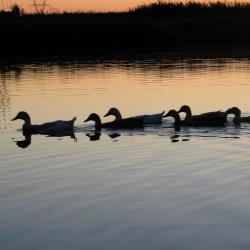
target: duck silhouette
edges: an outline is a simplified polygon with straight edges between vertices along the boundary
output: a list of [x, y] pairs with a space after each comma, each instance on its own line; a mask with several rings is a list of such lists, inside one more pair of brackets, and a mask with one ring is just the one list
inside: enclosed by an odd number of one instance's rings
[[[146, 115], [141, 115], [130, 117], [128, 118], [131, 119], [139, 120], [143, 119], [143, 123], [146, 124], [158, 124], [162, 123], [162, 119], [164, 112], [163, 110], [163, 112], [154, 114], [148, 114], [150, 115], [144, 114]], [[105, 117], [109, 116], [113, 116], [115, 117], [115, 121], [118, 121], [123, 119], [121, 114], [119, 110], [117, 108], [113, 107], [103, 116]]]
[[127, 118], [121, 120], [104, 123], [102, 123], [100, 117], [95, 113], [91, 113], [87, 119], [83, 122], [94, 121], [95, 123], [95, 130], [99, 131], [103, 128], [114, 129], [128, 129], [143, 128], [144, 123], [143, 122], [143, 118], [139, 119], [135, 119]]
[[233, 122], [237, 124], [238, 123], [250, 122], [250, 116], [242, 117], [241, 116], [241, 110], [237, 107], [231, 107], [233, 108], [229, 108], [227, 111], [228, 114], [234, 114], [235, 117], [233, 118]]
[[14, 121], [19, 119], [24, 121], [24, 123], [22, 127], [23, 132], [36, 133], [52, 133], [56, 131], [69, 130], [73, 130], [74, 126], [74, 123], [76, 119], [76, 117], [75, 117], [71, 120], [66, 121], [62, 120], [59, 120], [38, 125], [32, 125], [31, 123], [31, 119], [28, 113], [24, 111], [22, 111], [18, 113], [15, 118], [12, 119], [12, 121]]
[[181, 121], [179, 113], [175, 110], [170, 110], [167, 114], [162, 117], [173, 117], [175, 121], [174, 120], [174, 125], [175, 127], [186, 126], [203, 127], [203, 126], [207, 127], [212, 126], [212, 127], [219, 126], [224, 126], [225, 124], [225, 122], [220, 120], [196, 120], [190, 119], [186, 121], [187, 120]]
[[183, 121], [188, 122], [195, 122], [210, 121], [214, 123], [226, 123], [227, 119], [227, 112], [217, 111], [208, 112], [197, 115], [192, 115], [191, 109], [188, 105], [184, 105], [179, 109], [178, 113], [184, 112], [186, 115]]

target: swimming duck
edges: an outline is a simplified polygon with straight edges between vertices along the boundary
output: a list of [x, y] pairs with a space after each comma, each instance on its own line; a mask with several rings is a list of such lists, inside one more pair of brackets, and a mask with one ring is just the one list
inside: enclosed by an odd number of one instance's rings
[[[137, 116], [129, 117], [129, 119], [143, 119], [143, 123], [146, 124], [158, 124], [162, 123], [162, 119], [164, 112], [163, 110], [163, 112], [154, 114], [146, 115], [141, 115]], [[112, 107], [104, 116], [105, 117], [112, 115], [115, 116], [115, 120], [113, 121], [117, 121], [123, 119], [121, 114], [119, 110], [116, 108]]]
[[48, 133], [59, 130], [73, 130], [74, 123], [76, 119], [76, 117], [75, 117], [71, 120], [67, 121], [59, 120], [51, 122], [49, 122], [39, 125], [33, 125], [31, 124], [31, 120], [29, 114], [26, 112], [22, 111], [18, 113], [15, 118], [12, 119], [12, 121], [19, 119], [23, 120], [24, 122], [22, 129], [23, 129], [23, 132], [36, 133]]
[[235, 116], [233, 120], [234, 123], [249, 122], [250, 122], [250, 116], [245, 117], [241, 117], [241, 110], [239, 108], [235, 107], [231, 108], [230, 107], [227, 111], [227, 114], [234, 114]]
[[99, 131], [103, 128], [118, 129], [125, 129], [142, 128], [143, 126], [143, 119], [132, 119], [128, 118], [116, 121], [109, 122], [105, 123], [101, 123], [101, 120], [99, 116], [95, 113], [91, 113], [87, 119], [83, 122], [91, 121], [94, 121], [95, 123], [95, 130]]
[[167, 114], [162, 117], [173, 117], [175, 120], [174, 125], [175, 127], [186, 126], [194, 126], [198, 127], [203, 126], [209, 127], [210, 126], [224, 126], [225, 122], [224, 121], [216, 120], [196, 120], [190, 119], [186, 121], [184, 120], [183, 122], [180, 118], [180, 117], [179, 113], [175, 110], [170, 110]]
[[179, 109], [178, 113], [179, 113], [183, 112], [187, 114], [186, 115], [184, 119], [185, 122], [190, 121], [219, 121], [217, 122], [225, 123], [227, 119], [227, 112], [217, 111], [203, 113], [199, 115], [192, 115], [191, 109], [188, 105], [184, 105]]

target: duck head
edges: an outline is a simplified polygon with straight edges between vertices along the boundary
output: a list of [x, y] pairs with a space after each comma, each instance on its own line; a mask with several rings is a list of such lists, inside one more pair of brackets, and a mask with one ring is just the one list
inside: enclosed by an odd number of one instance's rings
[[183, 113], [187, 113], [186, 114], [185, 120], [189, 120], [187, 119], [191, 118], [192, 114], [191, 112], [191, 108], [187, 105], [183, 105], [179, 110], [178, 113], [185, 112]]
[[95, 113], [91, 113], [87, 119], [85, 120], [84, 121], [84, 122], [93, 121], [95, 122], [95, 129], [97, 130], [101, 130], [101, 120], [99, 116], [100, 115], [98, 115]]
[[18, 120], [19, 119], [24, 121], [25, 122], [24, 126], [31, 126], [31, 120], [29, 114], [26, 112], [22, 111], [20, 112], [16, 115], [17, 116], [13, 118], [12, 121]]
[[237, 107], [231, 107], [233, 108], [229, 108], [226, 112], [226, 114], [234, 114], [235, 117], [234, 117], [233, 121], [235, 122], [239, 122], [240, 120], [241, 114], [241, 110]]
[[106, 117], [111, 115], [115, 116], [115, 120], [121, 120], [122, 118], [120, 111], [116, 108], [114, 107], [110, 108], [109, 111], [103, 116]]
[[180, 124], [181, 122], [179, 114], [176, 110], [172, 110], [168, 111], [168, 113], [162, 117], [173, 117], [175, 120], [175, 126], [181, 125]]

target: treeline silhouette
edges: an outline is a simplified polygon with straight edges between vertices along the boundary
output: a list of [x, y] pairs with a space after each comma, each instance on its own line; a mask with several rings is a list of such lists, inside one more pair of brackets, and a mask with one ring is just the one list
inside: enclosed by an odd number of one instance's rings
[[227, 3], [223, 2], [209, 3], [200, 3], [194, 2], [180, 3], [160, 2], [147, 5], [141, 5], [135, 8], [125, 12], [90, 13], [60, 13], [7, 15], [0, 12], [1, 51], [0, 56], [53, 56], [82, 55], [88, 53], [127, 51], [148, 50], [184, 50], [188, 49], [192, 50], [203, 49], [250, 49], [250, 3]]

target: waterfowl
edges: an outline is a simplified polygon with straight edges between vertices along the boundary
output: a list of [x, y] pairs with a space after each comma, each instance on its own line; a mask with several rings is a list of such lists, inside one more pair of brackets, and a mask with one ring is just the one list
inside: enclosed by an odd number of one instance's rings
[[234, 116], [233, 121], [235, 123], [247, 122], [250, 122], [250, 116], [245, 117], [241, 117], [241, 111], [240, 109], [236, 107], [231, 107], [233, 108], [229, 108], [227, 111], [227, 114], [234, 114], [235, 118]]
[[[163, 110], [163, 112], [154, 114], [146, 115], [141, 115], [137, 116], [129, 117], [129, 119], [143, 119], [143, 123], [146, 124], [158, 124], [162, 123], [162, 119], [164, 112]], [[106, 117], [111, 115], [115, 116], [115, 120], [113, 121], [117, 121], [123, 119], [121, 114], [119, 110], [117, 108], [113, 107], [103, 116]]]
[[167, 114], [162, 117], [173, 117], [175, 120], [174, 125], [175, 127], [186, 126], [197, 126], [195, 127], [202, 126], [207, 126], [205, 127], [214, 126], [224, 126], [224, 123], [226, 123], [219, 120], [196, 120], [190, 119], [186, 121], [184, 120], [183, 122], [180, 118], [180, 117], [179, 113], [175, 110], [170, 110]]
[[185, 122], [190, 121], [217, 121], [223, 123], [225, 123], [227, 119], [227, 112], [217, 111], [203, 113], [199, 115], [192, 115], [191, 109], [188, 105], [184, 105], [179, 109], [178, 113], [179, 113], [183, 112], [187, 114], [186, 115], [184, 119]]
[[105, 123], [101, 123], [101, 120], [99, 116], [95, 113], [91, 113], [87, 119], [83, 122], [94, 121], [95, 123], [95, 129], [96, 131], [100, 131], [102, 128], [119, 129], [125, 129], [142, 128], [143, 126], [143, 119], [132, 119], [128, 118], [116, 121], [109, 122]]
[[23, 127], [22, 127], [24, 134], [25, 132], [30, 133], [49, 133], [61, 130], [73, 130], [75, 119], [76, 121], [76, 117], [75, 117], [71, 120], [66, 121], [60, 120], [59, 120], [38, 125], [33, 125], [31, 124], [31, 120], [29, 114], [26, 112], [22, 111], [18, 113], [15, 118], [12, 119], [12, 121], [14, 121], [18, 119], [20, 119], [24, 121]]

